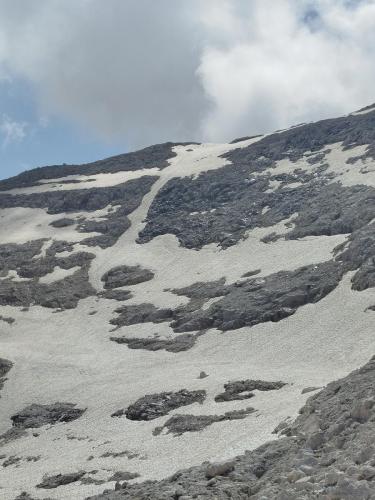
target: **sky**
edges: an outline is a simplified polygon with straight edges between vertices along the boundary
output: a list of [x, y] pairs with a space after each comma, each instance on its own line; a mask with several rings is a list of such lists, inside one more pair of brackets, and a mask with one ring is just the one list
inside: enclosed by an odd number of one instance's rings
[[43, 165], [87, 162], [166, 141], [192, 141], [227, 142], [237, 137], [267, 132], [300, 123], [345, 114], [375, 102], [375, 0], [56, 0], [0, 0], [0, 178], [9, 177], [27, 169]]

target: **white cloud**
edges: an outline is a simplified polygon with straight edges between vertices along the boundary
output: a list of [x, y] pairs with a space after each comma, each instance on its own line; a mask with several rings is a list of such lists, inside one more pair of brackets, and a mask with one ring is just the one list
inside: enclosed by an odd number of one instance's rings
[[0, 134], [2, 138], [2, 147], [3, 149], [12, 143], [21, 142], [25, 138], [26, 134], [27, 123], [23, 122], [19, 122], [12, 120], [9, 116], [4, 114], [1, 119], [0, 124]]
[[206, 92], [214, 104], [212, 110], [204, 117], [203, 126], [204, 136], [210, 139], [223, 140], [233, 136], [285, 127], [292, 124], [317, 119], [348, 112], [375, 101], [375, 92], [372, 83], [375, 78], [375, 2], [364, 2], [355, 8], [350, 8], [341, 1], [323, 1], [310, 2], [315, 8], [315, 27], [301, 21], [308, 11], [309, 2], [286, 0], [278, 0], [271, 3], [261, 0], [253, 0], [246, 16], [237, 19], [238, 23], [224, 46], [208, 45], [204, 48], [199, 71]]
[[5, 55], [8, 64], [15, 73], [30, 80], [37, 89], [42, 115], [57, 113], [75, 121], [106, 138], [122, 139], [127, 144], [137, 145], [193, 135], [199, 137], [198, 125], [207, 104], [203, 89], [195, 73], [199, 63], [199, 42], [201, 34], [195, 29], [196, 23], [190, 11], [190, 5], [196, 9], [199, 0], [176, 2], [169, 0], [107, 0], [88, 0], [79, 2], [75, 0], [18, 2], [0, 0], [0, 31], [6, 34]]
[[77, 122], [105, 138], [120, 139], [133, 146], [168, 140], [227, 140], [233, 137], [281, 128], [296, 123], [348, 112], [375, 101], [373, 83], [375, 76], [375, 0], [163, 0], [80, 0], [39, 0], [19, 2], [0, 0], [0, 62], [15, 75], [28, 79], [37, 89], [41, 115], [57, 113]]

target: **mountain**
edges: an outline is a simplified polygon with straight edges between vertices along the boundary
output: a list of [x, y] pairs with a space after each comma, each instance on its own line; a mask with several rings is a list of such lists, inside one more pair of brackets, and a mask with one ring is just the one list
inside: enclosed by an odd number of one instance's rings
[[347, 116], [301, 125], [263, 136], [239, 138], [228, 144], [167, 143], [85, 165], [49, 166], [28, 171], [0, 183], [0, 487], [4, 499], [183, 499], [366, 499], [375, 497], [375, 336], [375, 104]]

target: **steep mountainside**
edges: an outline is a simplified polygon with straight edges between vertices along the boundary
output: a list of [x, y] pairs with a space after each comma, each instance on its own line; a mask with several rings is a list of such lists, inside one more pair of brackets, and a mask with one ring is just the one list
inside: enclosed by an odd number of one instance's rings
[[228, 144], [163, 144], [85, 165], [68, 165], [39, 168], [0, 182], [0, 494], [5, 500], [38, 498], [77, 499], [94, 498], [185, 499], [193, 498], [362, 499], [375, 498], [374, 424], [375, 420], [374, 368], [375, 340], [375, 105], [347, 116], [299, 126], [264, 136], [243, 138]]

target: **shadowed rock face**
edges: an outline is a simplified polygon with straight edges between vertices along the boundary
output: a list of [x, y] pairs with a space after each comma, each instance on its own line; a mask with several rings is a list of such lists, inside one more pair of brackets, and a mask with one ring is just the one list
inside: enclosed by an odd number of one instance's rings
[[203, 403], [206, 397], [206, 393], [204, 390], [190, 391], [183, 389], [177, 392], [167, 392], [156, 394], [147, 395], [141, 398], [131, 405], [125, 410], [120, 410], [111, 416], [119, 416], [126, 415], [127, 418], [131, 420], [152, 420], [161, 416], [166, 415], [172, 410], [180, 407], [189, 405], [197, 402], [201, 404]]
[[32, 404], [11, 417], [12, 422], [14, 427], [23, 429], [40, 427], [47, 424], [55, 424], [59, 422], [68, 422], [78, 419], [85, 411], [85, 409], [76, 408], [76, 405], [71, 403], [53, 403], [55, 404], [46, 405]]
[[90, 497], [96, 500], [115, 500], [123, 498], [136, 498], [140, 500], [157, 500], [174, 499], [177, 491], [180, 495], [195, 498], [223, 500], [229, 498], [258, 500], [263, 499], [307, 500], [319, 498], [323, 500], [336, 499], [371, 499], [375, 494], [375, 478], [373, 437], [375, 430], [375, 357], [368, 364], [339, 381], [329, 384], [324, 390], [309, 398], [296, 421], [285, 430], [283, 439], [269, 442], [257, 449], [235, 458], [230, 467], [216, 467], [220, 480], [209, 481], [207, 471], [213, 468], [208, 464], [181, 471], [162, 481], [149, 481], [132, 485], [118, 491]]

